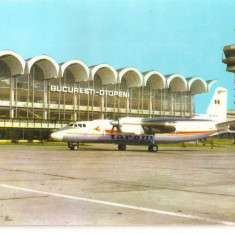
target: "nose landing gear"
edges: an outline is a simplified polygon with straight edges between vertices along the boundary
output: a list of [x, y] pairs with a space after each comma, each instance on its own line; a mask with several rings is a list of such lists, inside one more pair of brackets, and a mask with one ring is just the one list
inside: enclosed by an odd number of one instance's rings
[[68, 148], [70, 148], [70, 150], [75, 150], [79, 149], [79, 143], [74, 143], [68, 142]]

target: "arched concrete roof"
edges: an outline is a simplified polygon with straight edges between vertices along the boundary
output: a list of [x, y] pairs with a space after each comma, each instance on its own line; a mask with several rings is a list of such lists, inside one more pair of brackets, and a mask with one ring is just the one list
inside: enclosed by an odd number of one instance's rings
[[217, 79], [212, 79], [214, 80], [210, 80], [206, 81], [207, 85], [207, 92], [209, 92], [211, 88], [217, 81]]
[[39, 55], [41, 56], [37, 56], [28, 60], [26, 60], [26, 63], [25, 74], [29, 74], [31, 71], [32, 66], [35, 64], [41, 68], [44, 74], [44, 79], [54, 78], [58, 77], [59, 67], [59, 66], [55, 60], [48, 56], [44, 55]]
[[113, 84], [117, 82], [117, 71], [111, 66], [107, 64], [97, 64], [99, 65], [95, 65], [88, 68], [90, 68], [90, 79], [88, 80], [94, 80], [96, 72], [99, 75], [102, 81], [102, 85], [108, 85]]
[[177, 74], [170, 74], [172, 75], [168, 75], [164, 76], [167, 78], [167, 88], [171, 87], [173, 93], [174, 92], [187, 91], [187, 82], [185, 78], [181, 75]]
[[16, 53], [12, 51], [0, 51], [0, 60], [1, 60], [7, 64], [11, 72], [11, 76], [18, 75], [18, 74], [22, 74], [24, 73], [25, 65], [25, 61], [21, 56]]
[[150, 90], [162, 89], [166, 87], [166, 79], [160, 72], [154, 71], [148, 71], [143, 73], [143, 86], [146, 86], [148, 82], [150, 86]]
[[133, 67], [128, 67], [126, 68], [122, 68], [117, 70], [118, 74], [118, 83], [121, 83], [122, 79], [125, 78], [127, 84], [127, 88], [136, 87], [142, 86], [143, 82], [143, 76], [140, 71]]
[[188, 90], [192, 92], [190, 93], [194, 95], [196, 94], [205, 93], [207, 92], [207, 84], [204, 79], [203, 79], [199, 77], [194, 77], [190, 78], [187, 78], [188, 84]]
[[73, 75], [75, 80], [75, 82], [79, 82], [86, 81], [89, 79], [89, 75], [90, 71], [87, 65], [85, 65], [82, 61], [78, 60], [71, 60], [64, 63], [60, 64], [59, 76], [60, 78], [64, 76], [64, 71], [68, 69]]

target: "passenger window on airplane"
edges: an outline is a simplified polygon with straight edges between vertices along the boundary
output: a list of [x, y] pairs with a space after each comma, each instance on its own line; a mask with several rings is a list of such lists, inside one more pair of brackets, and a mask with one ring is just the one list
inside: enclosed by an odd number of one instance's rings
[[86, 124], [83, 124], [83, 127], [86, 127]]
[[77, 127], [77, 124], [74, 124], [74, 127]]
[[81, 128], [83, 126], [81, 124], [77, 124], [79, 125], [77, 126]]
[[73, 123], [71, 123], [67, 126], [73, 126]]

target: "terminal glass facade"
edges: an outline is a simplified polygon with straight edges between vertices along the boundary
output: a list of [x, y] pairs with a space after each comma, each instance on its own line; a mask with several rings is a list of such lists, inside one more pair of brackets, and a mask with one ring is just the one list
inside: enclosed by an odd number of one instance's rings
[[[36, 64], [32, 68], [32, 73], [13, 77], [10, 76], [9, 70], [5, 64], [1, 63], [0, 72], [0, 118], [31, 119], [58, 120], [72, 121], [77, 120], [89, 120], [101, 118], [116, 118], [126, 116], [154, 117], [155, 116], [192, 116], [194, 108], [193, 96], [190, 91], [178, 92], [173, 92], [171, 88], [151, 90], [148, 82], [145, 86], [133, 87], [128, 87], [124, 78], [120, 84], [103, 85], [101, 80], [97, 75], [93, 81], [75, 82], [72, 75], [67, 71], [65, 77], [57, 78], [45, 79], [42, 71]], [[73, 92], [76, 87], [84, 92], [77, 93]], [[57, 87], [55, 91], [52, 90], [53, 87]], [[123, 94], [129, 94], [125, 97]]]

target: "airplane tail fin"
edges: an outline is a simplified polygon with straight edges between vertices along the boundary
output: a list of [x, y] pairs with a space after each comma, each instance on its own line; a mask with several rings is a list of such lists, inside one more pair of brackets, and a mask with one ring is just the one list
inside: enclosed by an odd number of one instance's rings
[[211, 120], [213, 120], [219, 122], [225, 122], [227, 119], [227, 89], [222, 87], [218, 87], [215, 92], [209, 105], [207, 110], [207, 114]]

